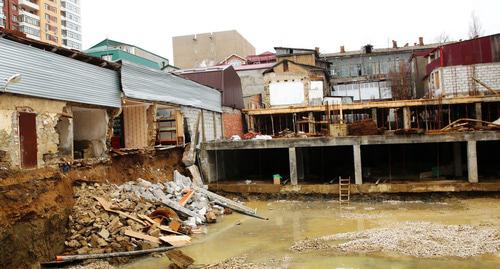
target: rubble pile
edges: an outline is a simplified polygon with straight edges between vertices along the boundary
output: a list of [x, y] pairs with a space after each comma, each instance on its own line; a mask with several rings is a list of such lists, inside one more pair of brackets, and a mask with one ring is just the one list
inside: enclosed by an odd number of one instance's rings
[[[462, 257], [462, 258], [497, 252], [500, 251], [500, 233], [498, 228], [490, 226], [452, 225], [448, 225], [436, 224], [428, 222], [405, 222], [392, 227], [386, 228], [372, 229], [360, 232], [343, 233], [295, 242], [290, 249], [298, 252], [310, 250], [328, 250], [337, 251], [343, 253], [362, 253], [383, 252], [398, 253], [409, 256], [422, 257]], [[339, 240], [343, 242], [339, 244], [334, 243]]]
[[128, 182], [119, 186], [111, 184], [88, 184], [84, 183], [75, 187], [75, 194], [76, 202], [69, 220], [69, 228], [70, 234], [65, 243], [67, 247], [66, 253], [88, 254], [105, 253], [155, 248], [161, 246], [175, 245], [189, 241], [188, 233], [200, 232], [197, 225], [207, 222], [215, 222], [218, 215], [224, 214], [224, 208], [214, 204], [202, 193], [191, 191], [191, 180], [174, 171], [174, 180], [156, 184], [140, 179]]

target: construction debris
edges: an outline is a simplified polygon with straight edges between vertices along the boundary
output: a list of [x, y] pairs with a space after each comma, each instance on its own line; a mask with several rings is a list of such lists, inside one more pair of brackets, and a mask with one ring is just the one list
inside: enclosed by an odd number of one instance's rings
[[497, 124], [493, 122], [489, 122], [475, 119], [463, 118], [455, 121], [451, 123], [445, 127], [440, 130], [440, 132], [461, 132], [465, 131], [484, 130], [500, 130], [500, 124]]
[[69, 220], [70, 234], [66, 242], [67, 253], [76, 254], [98, 254], [149, 249], [153, 249], [166, 244], [173, 246], [182, 246], [190, 243], [189, 234], [200, 225], [206, 223], [215, 223], [218, 217], [226, 212], [231, 213], [225, 207], [230, 207], [235, 210], [250, 215], [257, 213], [252, 209], [196, 186], [192, 183], [190, 178], [182, 175], [174, 170], [174, 180], [161, 183], [152, 183], [143, 179], [127, 182], [119, 186], [110, 184], [89, 184], [84, 183], [75, 188], [76, 203]]
[[368, 119], [364, 120], [356, 121], [348, 125], [348, 131], [349, 135], [375, 135], [380, 134], [380, 133], [375, 122], [371, 119]]
[[461, 225], [450, 225], [436, 224], [428, 222], [403, 222], [391, 227], [372, 229], [360, 232], [343, 233], [321, 237], [314, 239], [308, 239], [296, 242], [292, 245], [291, 249], [295, 251], [322, 250], [328, 250], [341, 253], [349, 253], [354, 254], [380, 252], [398, 253], [409, 256], [422, 257], [460, 257], [464, 258], [474, 256], [490, 253], [495, 253], [500, 250], [500, 232], [494, 227], [483, 225], [484, 226]]
[[184, 254], [182, 251], [178, 250], [171, 250], [166, 253], [166, 255], [169, 259], [176, 267], [173, 268], [179, 268], [183, 269], [187, 268], [194, 263], [194, 259]]

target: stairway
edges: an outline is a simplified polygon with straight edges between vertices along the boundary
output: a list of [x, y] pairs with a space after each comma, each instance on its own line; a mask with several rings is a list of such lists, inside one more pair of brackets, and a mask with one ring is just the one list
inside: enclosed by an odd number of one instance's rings
[[350, 177], [348, 178], [343, 178], [339, 177], [339, 201], [341, 204], [344, 203], [349, 203], [350, 199]]

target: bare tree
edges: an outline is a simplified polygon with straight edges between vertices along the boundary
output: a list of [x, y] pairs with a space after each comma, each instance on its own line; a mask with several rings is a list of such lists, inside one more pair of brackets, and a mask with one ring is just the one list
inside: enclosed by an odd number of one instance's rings
[[472, 11], [471, 16], [471, 20], [469, 24], [469, 38], [476, 38], [482, 35], [483, 34], [483, 30], [482, 25], [479, 18], [475, 13], [476, 12]]
[[446, 32], [442, 32], [440, 35], [435, 38], [435, 42], [440, 43], [445, 43], [449, 41], [450, 41], [450, 37], [449, 36]]

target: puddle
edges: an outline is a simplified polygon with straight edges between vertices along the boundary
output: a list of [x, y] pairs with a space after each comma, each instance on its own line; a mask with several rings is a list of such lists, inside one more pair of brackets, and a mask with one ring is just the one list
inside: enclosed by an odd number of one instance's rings
[[[455, 258], [437, 258], [429, 259], [409, 257], [386, 253], [350, 256], [337, 256], [324, 252], [297, 253], [289, 250], [293, 242], [307, 238], [311, 238], [338, 233], [358, 231], [374, 228], [379, 228], [396, 222], [413, 221], [425, 221], [444, 224], [491, 224], [500, 229], [500, 200], [491, 198], [461, 199], [454, 198], [437, 203], [421, 202], [362, 203], [351, 203], [348, 207], [340, 208], [336, 201], [313, 201], [309, 202], [281, 201], [272, 202], [254, 201], [246, 204], [258, 209], [258, 213], [271, 219], [267, 221], [262, 221], [235, 213], [224, 217], [219, 223], [207, 227], [208, 234], [194, 236], [192, 245], [181, 249], [188, 255], [194, 258], [197, 264], [212, 264], [234, 256], [247, 255], [250, 262], [265, 262], [271, 259], [285, 260], [284, 268], [386, 268], [397, 269], [410, 268], [414, 269], [423, 268], [500, 268], [500, 254], [465, 259]], [[146, 269], [167, 268], [169, 263], [168, 258], [147, 258], [119, 267], [125, 269]]]

